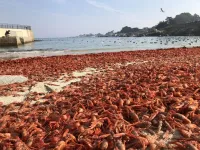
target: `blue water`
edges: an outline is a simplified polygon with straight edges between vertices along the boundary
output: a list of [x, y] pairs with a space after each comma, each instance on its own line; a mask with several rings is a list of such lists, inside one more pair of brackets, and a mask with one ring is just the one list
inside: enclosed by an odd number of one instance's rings
[[12, 55], [13, 57], [17, 57], [23, 54], [29, 55], [31, 56], [36, 54], [37, 52], [37, 56], [47, 55], [47, 54], [51, 55], [64, 54], [79, 54], [88, 53], [109, 52], [131, 50], [142, 50], [151, 49], [170, 48], [174, 48], [186, 46], [187, 47], [200, 46], [200, 37], [195, 37], [190, 36], [192, 37], [120, 37], [109, 37], [103, 38], [105, 37], [99, 38], [101, 37], [95, 38], [80, 38], [76, 37], [62, 38], [53, 38], [35, 39], [38, 40], [42, 40], [16, 47], [2, 48], [0, 48], [0, 56]]

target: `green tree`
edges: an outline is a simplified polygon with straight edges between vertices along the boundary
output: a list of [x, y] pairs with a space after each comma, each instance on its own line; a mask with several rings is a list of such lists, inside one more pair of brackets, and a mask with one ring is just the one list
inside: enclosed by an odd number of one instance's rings
[[156, 29], [160, 30], [161, 29], [167, 27], [168, 25], [166, 21], [163, 21], [159, 22], [159, 23], [156, 27]]
[[200, 21], [200, 16], [196, 14], [194, 14], [193, 17], [193, 21]]
[[125, 28], [124, 26], [120, 32], [123, 33], [128, 33], [132, 32], [132, 28], [127, 26], [125, 26]]
[[166, 20], [167, 24], [174, 24], [174, 19], [171, 17], [167, 17]]
[[188, 23], [193, 21], [193, 16], [189, 13], [181, 13], [180, 15], [176, 15], [176, 17], [174, 19], [175, 23], [178, 24]]

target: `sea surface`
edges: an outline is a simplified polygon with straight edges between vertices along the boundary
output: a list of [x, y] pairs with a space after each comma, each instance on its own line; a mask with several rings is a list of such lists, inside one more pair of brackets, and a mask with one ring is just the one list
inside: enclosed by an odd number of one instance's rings
[[24, 57], [43, 56], [53, 56], [57, 55], [76, 54], [98, 53], [105, 52], [112, 52], [136, 50], [144, 50], [172, 48], [184, 47], [193, 47], [200, 46], [200, 37], [196, 36], [189, 36], [187, 37], [96, 37], [82, 38], [78, 37], [58, 38], [45, 38], [35, 39], [40, 41], [38, 41], [20, 46], [16, 47], [0, 47], [0, 58], [20, 58]]

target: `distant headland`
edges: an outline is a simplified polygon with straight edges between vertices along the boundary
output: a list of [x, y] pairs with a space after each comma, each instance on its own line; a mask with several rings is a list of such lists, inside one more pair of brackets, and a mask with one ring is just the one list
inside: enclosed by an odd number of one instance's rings
[[164, 21], [160, 21], [158, 24], [152, 27], [146, 27], [141, 29], [136, 27], [134, 28], [133, 28], [126, 26], [121, 29], [121, 31], [116, 32], [112, 31], [108, 32], [105, 34], [97, 33], [99, 34], [87, 34], [79, 35], [79, 37], [132, 37], [151, 36], [200, 36], [200, 16], [196, 14], [192, 15], [189, 13], [182, 13], [178, 15], [177, 14], [174, 18], [170, 17], [167, 17]]

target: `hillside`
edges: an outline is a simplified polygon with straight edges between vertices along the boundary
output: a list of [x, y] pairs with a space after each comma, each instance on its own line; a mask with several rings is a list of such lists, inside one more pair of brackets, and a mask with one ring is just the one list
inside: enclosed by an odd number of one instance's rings
[[[176, 15], [173, 19], [172, 17], [168, 17], [163, 21], [161, 21], [156, 25], [152, 27], [146, 27], [141, 29], [136, 27], [133, 28], [131, 27], [126, 26], [124, 27], [118, 32], [111, 31], [105, 34], [92, 34], [92, 36], [101, 37], [130, 37], [137, 36], [135, 37], [146, 36], [200, 36], [200, 16], [196, 14], [192, 15], [189, 13], [182, 13], [178, 15]], [[87, 37], [91, 35], [86, 33]]]
[[[169, 17], [167, 17], [166, 20], [161, 22], [157, 25], [154, 27], [160, 32], [156, 32], [148, 34], [149, 35], [161, 35], [178, 36], [200, 36], [200, 19], [199, 15], [196, 14], [192, 15], [189, 13], [183, 13], [179, 15], [178, 14], [175, 18]], [[158, 34], [155, 34], [156, 33]]]
[[200, 16], [196, 14], [192, 15], [189, 13], [182, 13], [178, 15], [176, 15], [173, 19], [172, 17], [168, 17], [163, 21], [159, 22], [158, 24], [151, 28], [145, 33], [142, 33], [136, 35], [138, 36], [143, 36], [141, 35], [150, 36], [168, 36], [166, 35], [173, 36], [200, 36]]

